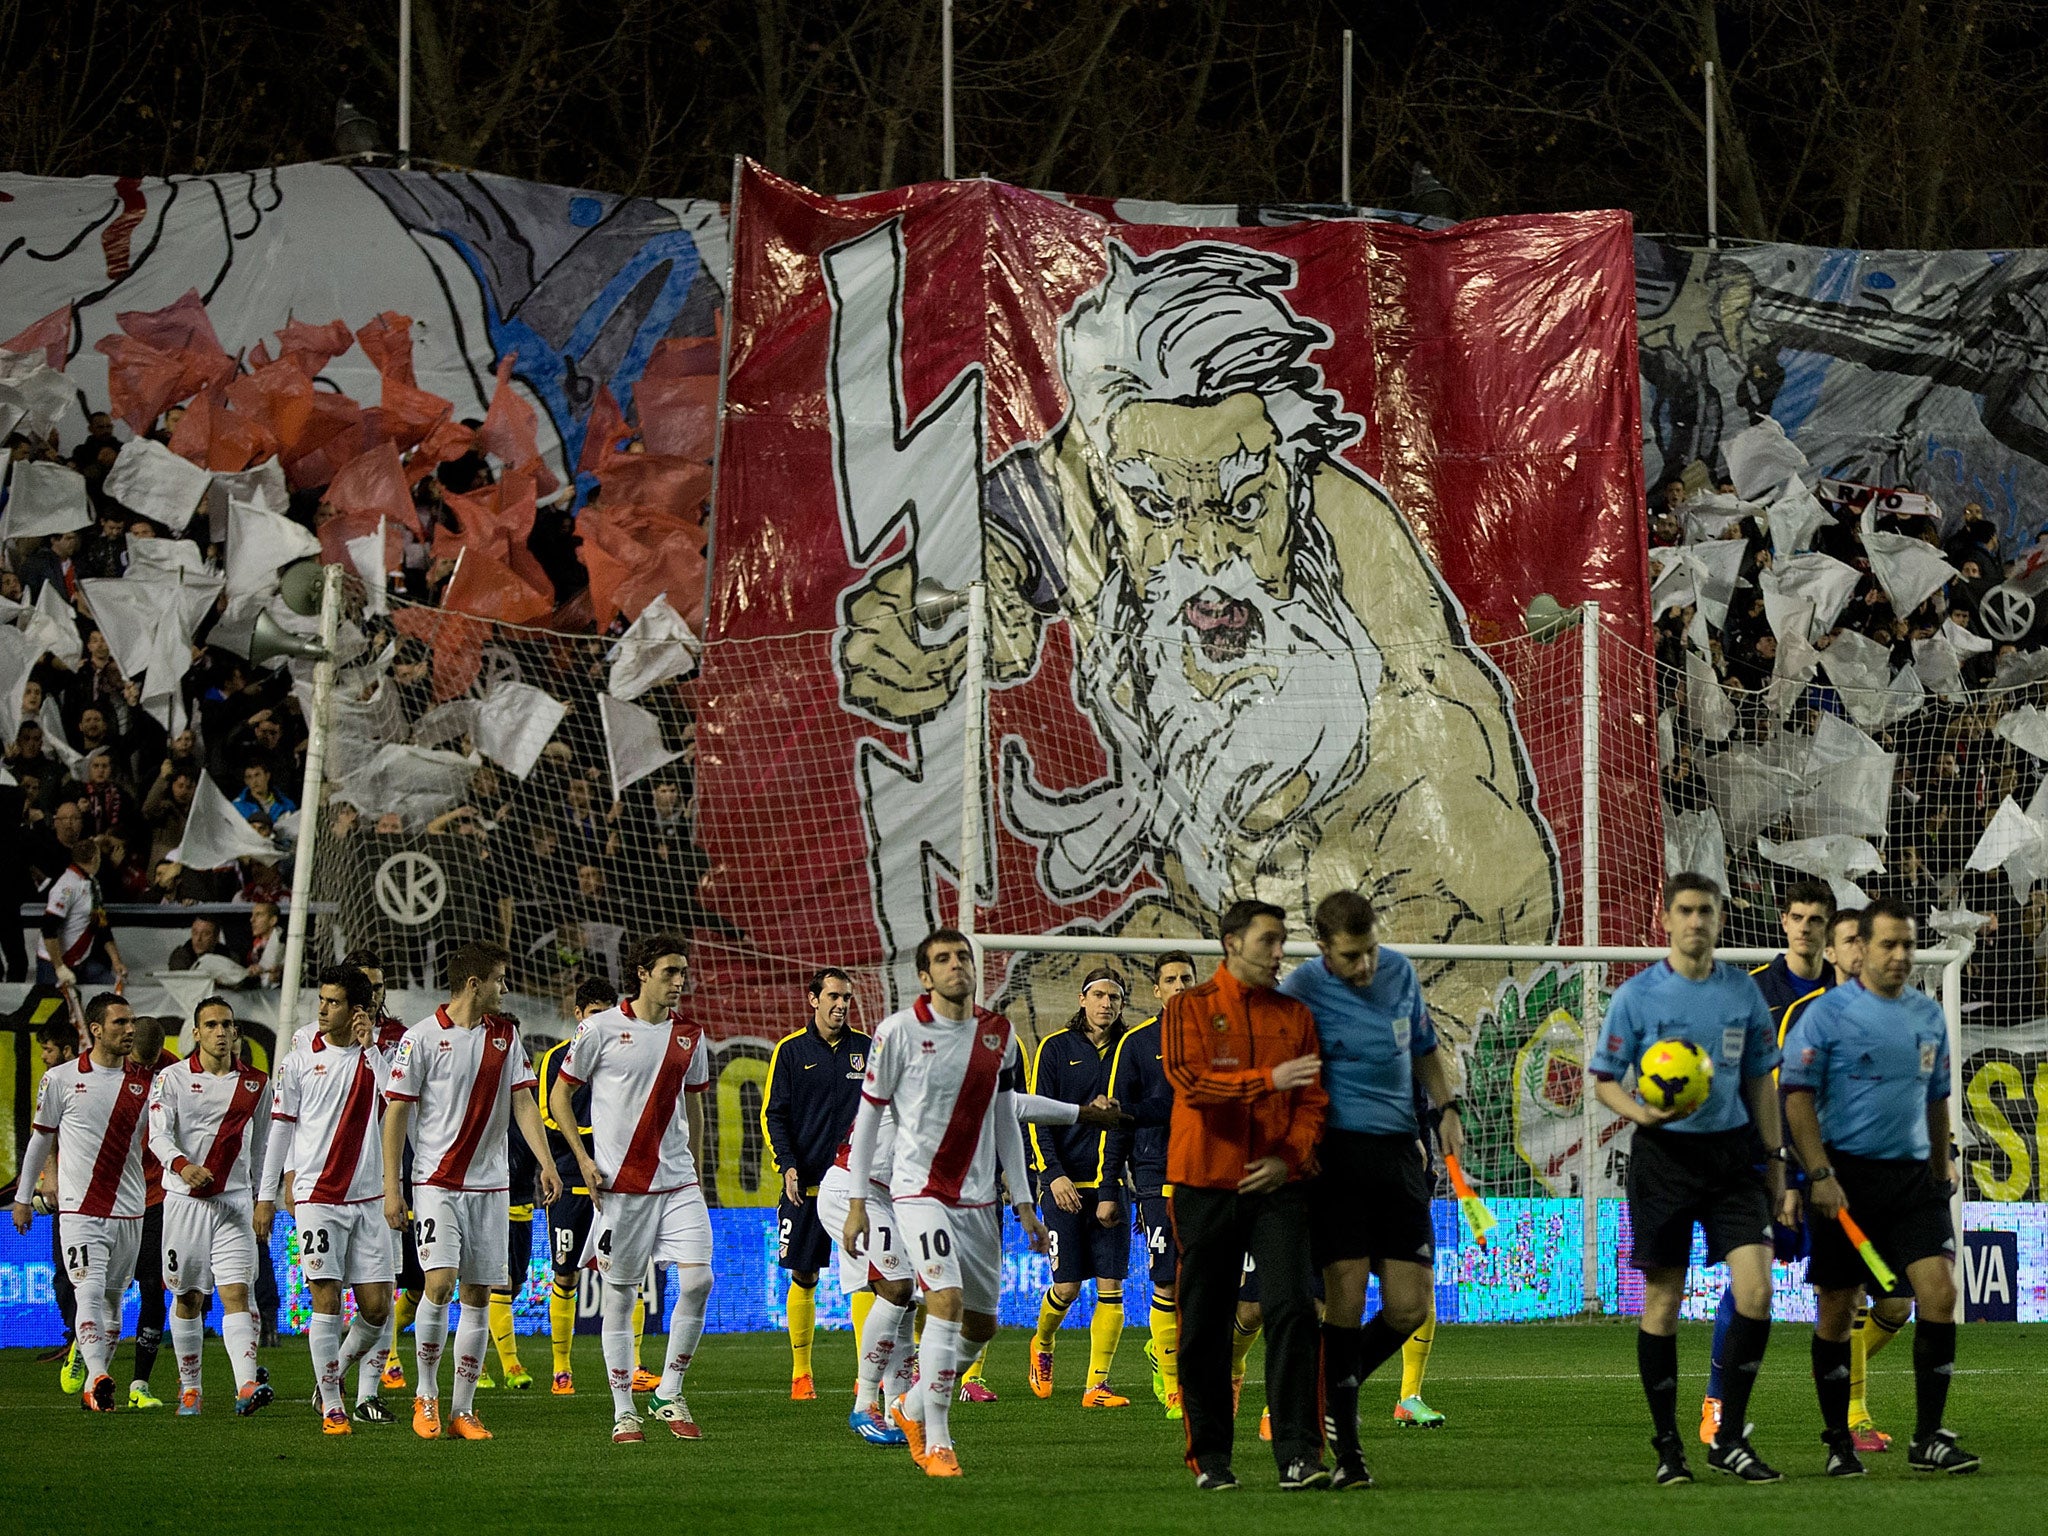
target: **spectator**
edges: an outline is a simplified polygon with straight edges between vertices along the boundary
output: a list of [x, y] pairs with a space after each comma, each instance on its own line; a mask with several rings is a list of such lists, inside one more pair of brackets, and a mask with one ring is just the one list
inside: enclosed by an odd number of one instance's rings
[[251, 940], [249, 952], [249, 985], [275, 987], [280, 979], [284, 961], [285, 933], [279, 919], [279, 907], [271, 901], [253, 903], [250, 915]]
[[209, 954], [217, 955], [221, 953], [219, 925], [214, 918], [201, 916], [192, 919], [187, 940], [175, 947], [168, 958], [167, 968], [172, 971], [188, 971], [196, 968], [200, 959]]
[[138, 820], [138, 811], [132, 793], [114, 778], [115, 761], [112, 752], [103, 745], [90, 752], [85, 763], [85, 779], [79, 803], [83, 812], [87, 832], [92, 835], [126, 834]]
[[142, 815], [150, 830], [150, 861], [152, 865], [161, 861], [182, 842], [196, 787], [196, 774], [189, 768], [174, 768], [173, 760], [167, 757], [162, 763], [156, 779], [144, 800]]
[[52, 536], [47, 545], [32, 552], [23, 563], [21, 574], [31, 602], [38, 598], [45, 583], [55, 581], [60, 593], [76, 606], [79, 574], [74, 561], [81, 544], [81, 535], [75, 530]]
[[259, 815], [265, 819], [268, 829], [274, 829], [279, 817], [297, 811], [297, 804], [273, 790], [271, 768], [263, 760], [252, 760], [244, 767], [242, 775], [244, 791], [233, 803], [236, 810], [253, 822]]

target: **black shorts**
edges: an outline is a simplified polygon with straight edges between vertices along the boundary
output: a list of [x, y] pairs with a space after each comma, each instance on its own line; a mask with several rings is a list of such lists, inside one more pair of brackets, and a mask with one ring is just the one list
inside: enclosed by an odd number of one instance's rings
[[778, 1238], [777, 1263], [781, 1268], [797, 1273], [816, 1273], [827, 1267], [832, 1258], [832, 1242], [819, 1217], [817, 1198], [813, 1195], [797, 1204], [784, 1199], [778, 1203]]
[[[1847, 1198], [1849, 1212], [1899, 1279], [1893, 1294], [1911, 1294], [1905, 1273], [1911, 1264], [1930, 1257], [1955, 1258], [1955, 1245], [1948, 1192], [1935, 1182], [1928, 1162], [1868, 1159], [1828, 1149], [1828, 1159]], [[1838, 1221], [1810, 1218], [1811, 1250], [1808, 1279], [1814, 1287], [1833, 1290], [1866, 1286], [1874, 1297], [1884, 1295]]]
[[1122, 1282], [1128, 1274], [1131, 1240], [1131, 1221], [1128, 1207], [1119, 1196], [1117, 1214], [1107, 1227], [1096, 1219], [1098, 1191], [1081, 1188], [1082, 1210], [1071, 1214], [1060, 1209], [1049, 1190], [1040, 1197], [1040, 1212], [1047, 1230], [1053, 1281], [1057, 1284], [1077, 1284], [1090, 1279]]
[[1149, 1278], [1154, 1290], [1175, 1286], [1178, 1272], [1178, 1247], [1173, 1228], [1170, 1199], [1162, 1193], [1141, 1195], [1138, 1200], [1140, 1228], [1149, 1258]]
[[1723, 1132], [1686, 1133], [1638, 1127], [1635, 1131], [1626, 1184], [1633, 1245], [1632, 1266], [1640, 1271], [1685, 1267], [1690, 1261], [1694, 1223], [1705, 1231], [1707, 1263], [1719, 1263], [1737, 1248], [1753, 1245], [1774, 1246], [1775, 1232], [1766, 1179], [1753, 1162], [1753, 1135], [1747, 1126]]
[[566, 1184], [563, 1193], [546, 1209], [549, 1229], [550, 1267], [555, 1278], [574, 1286], [579, 1269], [579, 1263], [591, 1226], [593, 1210], [589, 1194], [573, 1193]]
[[505, 1289], [515, 1295], [524, 1287], [531, 1267], [534, 1221], [532, 1205], [513, 1206], [513, 1214], [508, 1225], [508, 1283]]
[[[399, 1278], [399, 1288], [406, 1293], [416, 1296], [423, 1294], [425, 1287], [424, 1273], [419, 1260], [415, 1231], [415, 1222], [409, 1218], [401, 1228], [402, 1250]], [[411, 1194], [407, 1191], [408, 1218], [411, 1213]]]
[[1318, 1153], [1322, 1171], [1309, 1187], [1310, 1236], [1314, 1262], [1318, 1270], [1336, 1262], [1361, 1259], [1401, 1261], [1434, 1267], [1435, 1251], [1430, 1196], [1421, 1152], [1413, 1134], [1379, 1134], [1326, 1130]]

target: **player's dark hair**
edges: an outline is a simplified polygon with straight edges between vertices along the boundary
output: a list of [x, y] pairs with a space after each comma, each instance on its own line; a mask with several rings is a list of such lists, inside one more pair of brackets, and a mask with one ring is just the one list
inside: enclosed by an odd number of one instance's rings
[[79, 1041], [76, 1027], [64, 1016], [60, 1014], [37, 1026], [35, 1030], [35, 1037], [39, 1044], [53, 1046], [71, 1056], [77, 1055]]
[[607, 979], [600, 977], [590, 977], [580, 982], [574, 995], [574, 1010], [579, 1013], [592, 1006], [607, 1007], [615, 1006], [618, 1001], [618, 990]]
[[384, 967], [380, 954], [373, 948], [365, 946], [350, 950], [342, 959], [342, 964], [368, 970], [382, 971]]
[[94, 995], [85, 1005], [84, 1018], [88, 1028], [95, 1028], [104, 1021], [108, 1012], [114, 1005], [129, 1006], [126, 999], [117, 992], [105, 991]]
[[941, 928], [933, 930], [918, 944], [915, 955], [915, 967], [918, 974], [928, 973], [931, 952], [934, 947], [942, 943], [956, 943], [971, 946], [971, 942], [964, 933], [952, 928]]
[[317, 985], [323, 988], [330, 985], [342, 988], [347, 1002], [351, 1008], [369, 1009], [375, 994], [375, 987], [364, 970], [346, 961], [325, 966], [318, 972]]
[[1678, 896], [1688, 891], [1708, 895], [1719, 906], [1725, 900], [1720, 886], [1711, 878], [1698, 872], [1686, 871], [1669, 876], [1663, 883], [1661, 898], [1661, 910], [1670, 911]]
[[1911, 909], [1902, 901], [1894, 897], [1885, 896], [1874, 899], [1864, 907], [1858, 917], [1858, 937], [1867, 943], [1873, 937], [1876, 920], [1880, 918], [1890, 918], [1912, 924], [1914, 919]]
[[1821, 906], [1832, 920], [1836, 905], [1832, 889], [1826, 882], [1815, 879], [1807, 879], [1792, 883], [1783, 893], [1780, 908], [1781, 912], [1790, 910], [1792, 906], [1801, 904]]
[[1836, 930], [1845, 922], [1856, 925], [1860, 934], [1860, 927], [1863, 908], [1837, 909], [1831, 916], [1828, 929], [1830, 942], [1833, 940]]
[[1219, 939], [1242, 935], [1256, 919], [1267, 917], [1285, 923], [1287, 914], [1281, 907], [1267, 902], [1248, 899], [1235, 902], [1223, 913], [1219, 923]]
[[678, 934], [662, 932], [653, 934], [639, 941], [630, 948], [627, 959], [629, 970], [636, 977], [643, 972], [651, 972], [663, 957], [673, 954], [687, 957], [688, 941]]
[[472, 941], [456, 947], [448, 960], [446, 975], [450, 993], [461, 993], [471, 980], [486, 980], [498, 966], [510, 964], [511, 953], [501, 945], [488, 942]]
[[813, 973], [808, 985], [808, 994], [814, 998], [820, 997], [827, 979], [836, 978], [845, 983], [850, 990], [854, 985], [852, 977], [845, 971], [836, 967], [821, 967]]
[[[210, 1008], [226, 1008], [232, 1022], [237, 1018], [235, 1003], [224, 994], [214, 993], [205, 998], [193, 1010], [193, 1021], [195, 1026], [199, 1023], [202, 1015]], [[327, 980], [324, 970], [320, 978], [323, 984]]]
[[1365, 938], [1372, 936], [1376, 926], [1376, 912], [1370, 900], [1360, 892], [1345, 890], [1331, 893], [1319, 902], [1312, 914], [1316, 937], [1327, 944], [1342, 936]]
[[1192, 971], [1198, 972], [1198, 968], [1193, 958], [1188, 952], [1181, 950], [1171, 950], [1156, 956], [1152, 963], [1150, 972], [1152, 980], [1157, 984], [1166, 967], [1175, 964], [1184, 964]]
[[139, 1064], [153, 1068], [161, 1056], [167, 1031], [163, 1017], [150, 1015], [136, 1015], [133, 1020], [134, 1034], [130, 1055]]
[[[1121, 993], [1127, 993], [1127, 987], [1121, 974], [1113, 966], [1099, 966], [1087, 973], [1082, 982], [1080, 990], [1084, 996], [1092, 985], [1100, 981], [1107, 981], [1116, 985]], [[1075, 1011], [1068, 1023], [1069, 1028], [1081, 1028], [1086, 1024], [1087, 1012], [1085, 1004]]]

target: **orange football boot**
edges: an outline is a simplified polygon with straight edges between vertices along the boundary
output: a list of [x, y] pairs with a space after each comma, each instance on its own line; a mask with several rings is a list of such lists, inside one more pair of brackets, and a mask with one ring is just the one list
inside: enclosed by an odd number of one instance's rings
[[961, 1478], [963, 1474], [952, 1447], [939, 1447], [928, 1452], [923, 1461], [923, 1469], [928, 1477], [939, 1478]]
[[473, 1411], [453, 1415], [448, 1421], [445, 1433], [445, 1438], [478, 1441], [489, 1440], [495, 1437], [482, 1424], [478, 1416]]

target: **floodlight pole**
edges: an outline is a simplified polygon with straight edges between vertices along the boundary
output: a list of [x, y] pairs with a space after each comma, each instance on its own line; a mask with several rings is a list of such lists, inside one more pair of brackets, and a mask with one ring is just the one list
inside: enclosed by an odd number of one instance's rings
[[341, 615], [343, 567], [339, 564], [324, 565], [319, 627], [324, 655], [316, 662], [298, 832], [293, 858], [292, 894], [277, 1018], [277, 1039], [287, 1043], [297, 1024], [296, 1011], [302, 982], [306, 942], [311, 923], [312, 874], [320, 836], [325, 764], [331, 722], [335, 667], [333, 660]]
[[411, 75], [412, 51], [412, 0], [399, 0], [398, 120], [397, 141], [398, 167], [409, 170], [411, 145]]
[[[1588, 600], [1580, 609], [1581, 653], [1580, 659], [1581, 791], [1581, 945], [1596, 946], [1601, 943], [1600, 868], [1601, 860], [1601, 816], [1600, 787], [1601, 751], [1601, 604]], [[1606, 965], [1596, 961], [1581, 965], [1581, 1157], [1580, 1161], [1582, 1309], [1590, 1315], [1600, 1312], [1598, 1176], [1601, 1164], [1600, 1121], [1589, 1068], [1601, 1037]]]
[[953, 0], [942, 0], [942, 101], [943, 176], [948, 182], [956, 178], [956, 150], [954, 108], [954, 51]]
[[1345, 29], [1342, 35], [1342, 72], [1341, 109], [1342, 123], [1340, 147], [1341, 179], [1341, 202], [1348, 208], [1352, 203], [1353, 68], [1353, 30]]
[[1709, 250], [1718, 250], [1718, 220], [1716, 118], [1715, 63], [1710, 59], [1703, 64], [1705, 100], [1705, 117], [1706, 224]]

